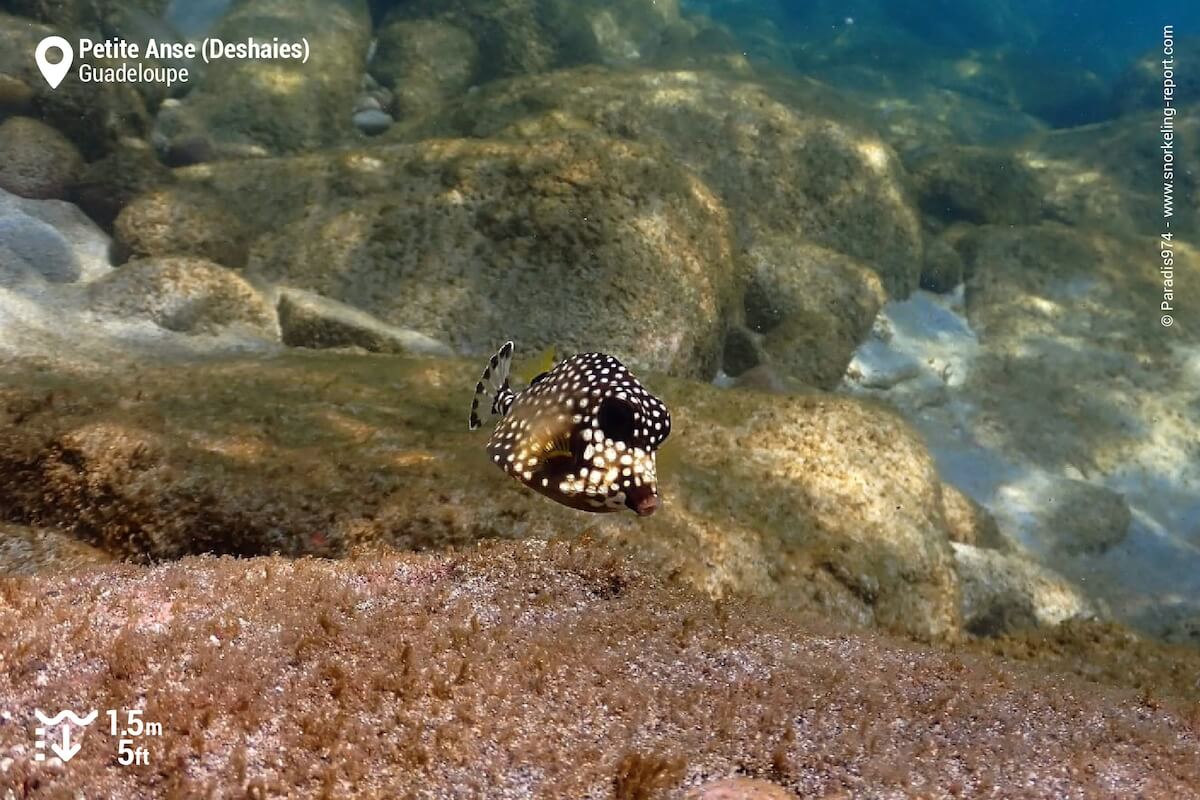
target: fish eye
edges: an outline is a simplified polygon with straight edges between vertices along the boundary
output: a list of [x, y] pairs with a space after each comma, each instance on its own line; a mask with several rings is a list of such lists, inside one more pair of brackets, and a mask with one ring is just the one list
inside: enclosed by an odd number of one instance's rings
[[618, 441], [632, 441], [635, 421], [635, 410], [628, 402], [615, 398], [606, 398], [601, 402], [597, 415], [598, 424], [605, 437]]

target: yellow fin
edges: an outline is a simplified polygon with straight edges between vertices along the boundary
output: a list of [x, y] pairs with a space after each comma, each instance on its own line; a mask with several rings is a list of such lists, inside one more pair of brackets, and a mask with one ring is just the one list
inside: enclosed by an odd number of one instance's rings
[[553, 346], [549, 346], [536, 356], [532, 358], [522, 362], [520, 369], [514, 370], [513, 374], [520, 378], [527, 386], [539, 375], [552, 369], [556, 362], [556, 350]]
[[656, 471], [660, 478], [664, 476], [674, 474], [682, 460], [682, 446], [680, 442], [680, 433], [676, 424], [667, 440], [655, 451]]

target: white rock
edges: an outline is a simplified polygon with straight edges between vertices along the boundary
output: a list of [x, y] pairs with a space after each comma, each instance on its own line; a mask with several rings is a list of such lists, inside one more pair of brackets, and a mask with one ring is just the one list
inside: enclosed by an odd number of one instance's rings
[[353, 120], [356, 127], [365, 134], [371, 136], [378, 135], [390, 128], [394, 121], [390, 115], [380, 110], [374, 109], [368, 109], [354, 113]]
[[981, 635], [995, 635], [1025, 628], [1054, 626], [1073, 617], [1098, 615], [1095, 606], [1059, 574], [1025, 557], [958, 543], [952, 543], [961, 588], [963, 623], [966, 629]]

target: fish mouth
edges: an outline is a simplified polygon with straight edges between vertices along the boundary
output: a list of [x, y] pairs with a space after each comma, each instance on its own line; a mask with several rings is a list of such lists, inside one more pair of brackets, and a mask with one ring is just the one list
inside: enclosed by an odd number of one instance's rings
[[656, 511], [660, 504], [659, 498], [656, 493], [650, 492], [629, 497], [626, 502], [627, 506], [634, 511], [637, 515], [642, 517], [651, 515]]

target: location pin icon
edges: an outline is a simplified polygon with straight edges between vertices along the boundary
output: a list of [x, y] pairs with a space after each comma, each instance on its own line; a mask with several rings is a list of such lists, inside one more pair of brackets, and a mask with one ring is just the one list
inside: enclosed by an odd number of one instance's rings
[[[43, 76], [52, 89], [56, 89], [69, 72], [73, 59], [73, 51], [69, 42], [61, 36], [50, 36], [45, 38], [38, 44], [35, 54], [35, 60]], [[47, 52], [52, 49], [58, 49], [61, 53], [61, 58], [58, 63], [52, 63], [47, 60]]]

